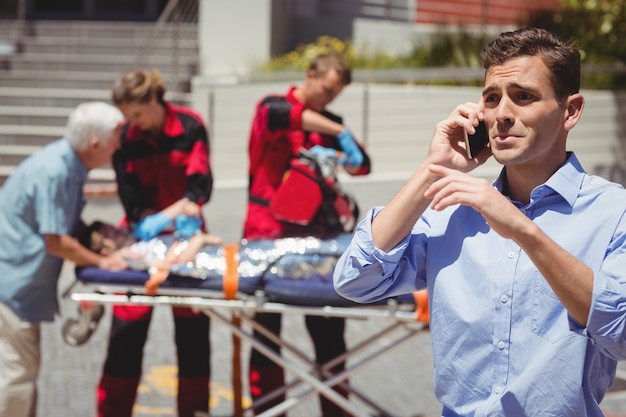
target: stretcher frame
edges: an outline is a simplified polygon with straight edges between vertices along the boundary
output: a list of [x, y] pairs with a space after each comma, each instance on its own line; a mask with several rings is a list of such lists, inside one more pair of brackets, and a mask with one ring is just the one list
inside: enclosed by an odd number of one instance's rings
[[[230, 332], [235, 343], [244, 340], [275, 363], [294, 376], [294, 380], [256, 400], [249, 409], [243, 409], [240, 356], [237, 350], [241, 344], [234, 343], [231, 371], [234, 397], [233, 404], [235, 417], [243, 417], [254, 408], [300, 385], [307, 386], [297, 395], [286, 396], [285, 400], [257, 416], [268, 417], [281, 415], [302, 401], [316, 394], [321, 394], [353, 416], [364, 417], [394, 417], [393, 413], [385, 409], [351, 386], [344, 385], [350, 395], [346, 399], [331, 388], [336, 385], [344, 384], [349, 377], [382, 356], [402, 346], [428, 328], [427, 318], [417, 321], [416, 305], [402, 304], [392, 298], [385, 304], [348, 307], [292, 305], [268, 301], [264, 290], [257, 290], [253, 295], [237, 292], [235, 297], [225, 300], [223, 292], [199, 288], [160, 287], [158, 295], [146, 295], [144, 286], [134, 284], [84, 282], [77, 278], [63, 293], [63, 297], [80, 303], [80, 316], [78, 320], [69, 319], [63, 327], [64, 336], [69, 344], [81, 344], [84, 340], [72, 342], [73, 338], [67, 335], [74, 334], [90, 336], [102, 314], [102, 305], [107, 304], [155, 306], [162, 305], [192, 308], [223, 324]], [[254, 320], [254, 313], [274, 313], [312, 315], [350, 319], [376, 319], [388, 321], [384, 327], [349, 349], [345, 354], [319, 366], [301, 350], [270, 332]], [[280, 347], [282, 352], [278, 353], [253, 336], [253, 330], [257, 330]], [[356, 362], [348, 364], [348, 359], [370, 348], [382, 339], [386, 342]], [[342, 372], [331, 375], [327, 370], [345, 360], [347, 365]]]

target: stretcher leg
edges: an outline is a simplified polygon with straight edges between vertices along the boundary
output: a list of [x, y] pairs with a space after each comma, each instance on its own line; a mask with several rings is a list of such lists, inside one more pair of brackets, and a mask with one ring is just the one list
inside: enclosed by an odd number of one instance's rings
[[[395, 323], [385, 327], [375, 334], [365, 339], [342, 355], [336, 357], [319, 367], [299, 349], [278, 337], [265, 329], [253, 320], [252, 316], [246, 316], [251, 326], [256, 330], [308, 364], [327, 385], [333, 386], [342, 384], [352, 395], [377, 412], [377, 416], [389, 416], [393, 415], [370, 400], [367, 396], [344, 382], [347, 378], [365, 365], [371, 363], [377, 356], [399, 347], [413, 338], [418, 330], [408, 329], [404, 323]], [[390, 340], [386, 347], [380, 348], [370, 356], [340, 373], [329, 372], [336, 364], [342, 362], [364, 350], [377, 340], [389, 340], [386, 336], [401, 328], [407, 330], [408, 334], [403, 337]], [[287, 391], [300, 385], [303, 381], [297, 379], [257, 400], [259, 402], [266, 402]], [[315, 389], [311, 389], [297, 397], [299, 401], [290, 401], [280, 405], [276, 412], [283, 412], [315, 393]]]
[[[356, 408], [354, 404], [350, 402], [314, 376], [303, 370], [289, 360], [277, 354], [244, 332], [239, 328], [232, 326], [230, 321], [221, 314], [212, 309], [205, 309], [206, 314], [228, 326], [232, 331], [237, 333], [241, 337], [246, 337], [253, 346], [266, 356], [283, 367], [288, 369], [300, 379], [311, 385], [319, 392], [351, 414], [358, 417], [370, 417], [370, 414], [360, 409]], [[261, 415], [267, 417], [275, 416], [279, 414], [274, 412], [274, 409], [269, 409]]]
[[[365, 358], [356, 364], [352, 365], [350, 369], [338, 374], [333, 375], [323, 381], [328, 385], [333, 386], [345, 379], [350, 375], [361, 369], [365, 365], [369, 364], [380, 355], [391, 351], [401, 346], [406, 342], [410, 341], [416, 333], [410, 333], [399, 339], [395, 340], [384, 348], [378, 350], [374, 353]], [[358, 393], [353, 388], [350, 393], [356, 396], [365, 404], [376, 410], [376, 417], [392, 417], [394, 415], [384, 410], [378, 405], [368, 399], [366, 395]], [[306, 391], [294, 397], [289, 403], [281, 404], [277, 411], [283, 412], [314, 395], [317, 391], [311, 388]], [[258, 417], [265, 416], [260, 414]], [[301, 382], [299, 380], [296, 385]]]

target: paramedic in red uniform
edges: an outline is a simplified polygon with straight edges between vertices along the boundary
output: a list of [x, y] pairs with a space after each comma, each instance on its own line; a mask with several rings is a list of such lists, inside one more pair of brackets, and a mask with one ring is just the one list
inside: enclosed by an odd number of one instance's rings
[[[207, 131], [199, 115], [190, 109], [174, 105], [164, 100], [165, 86], [158, 71], [133, 70], [121, 75], [112, 88], [112, 100], [128, 120], [122, 131], [120, 149], [112, 156], [119, 196], [125, 211], [122, 223], [141, 240], [149, 240], [165, 230], [177, 232], [195, 224], [204, 230], [200, 207], [210, 199], [213, 181], [209, 161], [209, 145]], [[153, 308], [142, 306], [114, 306], [109, 345], [103, 373], [97, 392], [98, 417], [120, 417], [131, 416], [141, 375], [143, 351]], [[187, 308], [173, 307], [178, 363], [178, 387], [177, 404], [179, 417], [193, 417], [196, 412], [208, 413], [210, 368], [209, 321], [207, 316]], [[173, 220], [165, 215], [162, 210], [182, 201], [184, 212]]]
[[[342, 231], [329, 229], [323, 219], [318, 219], [306, 226], [287, 223], [276, 219], [268, 205], [279, 186], [290, 161], [302, 147], [317, 153], [334, 155], [346, 171], [353, 175], [364, 175], [370, 172], [370, 160], [363, 148], [357, 143], [348, 129], [344, 126], [340, 117], [329, 112], [325, 109], [351, 81], [351, 69], [343, 56], [331, 53], [320, 55], [312, 61], [300, 86], [291, 87], [285, 95], [270, 95], [258, 102], [251, 129], [249, 144], [249, 198], [244, 228], [244, 238], [248, 239], [314, 236], [320, 238], [329, 237]], [[317, 363], [321, 364], [344, 353], [346, 349], [344, 337], [345, 319], [305, 316], [306, 325], [313, 342]], [[284, 370], [254, 349], [250, 357], [249, 380], [251, 394], [254, 400], [284, 384]], [[281, 325], [281, 316], [276, 313], [260, 313], [255, 316], [259, 322], [279, 336]], [[322, 396], [321, 405], [323, 415], [327, 417], [344, 416], [344, 411]], [[286, 397], [282, 396], [275, 400], [255, 407], [255, 413], [259, 413], [281, 402]], [[257, 333], [256, 337], [264, 341], [278, 351], [279, 347]], [[340, 372], [345, 367], [343, 363], [334, 367], [333, 372]], [[347, 395], [344, 389], [336, 388], [343, 396]]]

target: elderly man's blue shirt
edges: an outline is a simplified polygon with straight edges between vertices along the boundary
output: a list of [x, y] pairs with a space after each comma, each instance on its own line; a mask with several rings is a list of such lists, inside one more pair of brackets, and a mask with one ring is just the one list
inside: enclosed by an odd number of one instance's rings
[[[529, 204], [513, 203], [556, 242], [591, 268], [594, 273], [592, 304], [586, 329], [574, 321], [536, 267], [516, 243], [495, 233], [478, 212], [467, 206], [455, 206], [440, 212], [427, 210], [404, 241], [387, 254], [374, 246], [371, 237], [371, 222], [381, 208], [372, 209], [360, 223], [351, 245], [341, 258], [335, 270], [335, 287], [339, 293], [352, 300], [367, 302], [410, 292], [427, 287], [429, 294], [431, 329], [435, 370], [435, 393], [444, 406], [443, 416], [603, 416], [598, 404], [614, 380], [616, 361], [626, 358], [626, 345], [624, 337], [626, 310], [626, 225], [626, 192], [621, 186], [585, 173], [574, 155], [570, 154], [565, 164], [544, 184], [533, 190]], [[504, 171], [493, 186], [502, 191]]]
[[6, 303], [22, 320], [35, 322], [52, 320], [58, 309], [57, 283], [63, 260], [47, 253], [44, 234], [71, 235], [78, 223], [84, 203], [83, 186], [87, 177], [87, 170], [65, 139], [60, 139], [46, 146], [23, 161], [6, 181], [0, 193], [0, 301]]

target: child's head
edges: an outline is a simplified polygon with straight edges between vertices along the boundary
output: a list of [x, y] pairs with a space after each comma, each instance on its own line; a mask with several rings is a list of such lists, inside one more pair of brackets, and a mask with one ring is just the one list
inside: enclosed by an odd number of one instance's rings
[[105, 256], [123, 247], [128, 246], [134, 242], [134, 237], [129, 233], [110, 224], [104, 223], [100, 221], [95, 221], [84, 229], [80, 234], [78, 239], [81, 244], [96, 253]]

